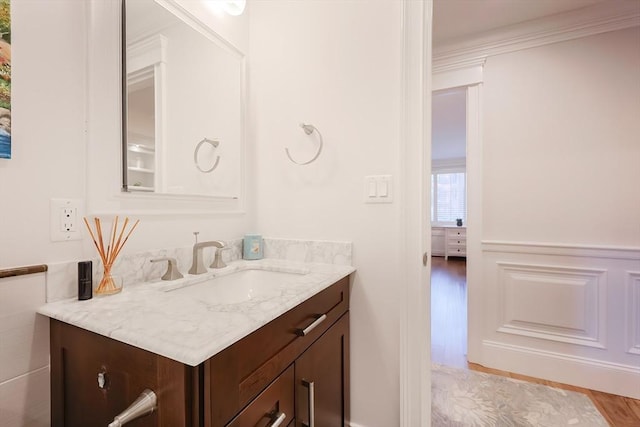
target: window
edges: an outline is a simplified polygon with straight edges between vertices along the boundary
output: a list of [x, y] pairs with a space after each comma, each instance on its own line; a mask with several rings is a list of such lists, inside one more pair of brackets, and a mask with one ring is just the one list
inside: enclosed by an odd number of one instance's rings
[[432, 175], [431, 202], [431, 221], [437, 223], [455, 223], [456, 219], [460, 218], [466, 223], [466, 172], [440, 172], [436, 171]]

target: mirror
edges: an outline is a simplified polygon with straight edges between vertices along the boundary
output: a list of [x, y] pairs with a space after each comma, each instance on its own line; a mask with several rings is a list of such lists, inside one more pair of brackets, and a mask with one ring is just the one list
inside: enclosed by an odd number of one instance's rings
[[242, 185], [242, 159], [244, 131], [245, 62], [244, 55], [185, 10], [174, 0], [125, 0], [123, 8], [123, 108], [122, 191], [130, 193], [146, 193], [233, 198], [239, 198]]

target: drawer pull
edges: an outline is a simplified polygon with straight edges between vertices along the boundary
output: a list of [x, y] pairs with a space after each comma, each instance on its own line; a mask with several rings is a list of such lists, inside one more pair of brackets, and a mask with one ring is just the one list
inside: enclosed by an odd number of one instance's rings
[[281, 425], [284, 421], [286, 418], [286, 414], [283, 412], [279, 413], [273, 422], [270, 426], [271, 427], [277, 427]]
[[323, 314], [319, 317], [312, 323], [304, 329], [296, 329], [296, 335], [301, 336], [305, 336], [307, 335], [327, 318], [327, 314]]
[[302, 424], [308, 427], [315, 427], [315, 403], [314, 388], [315, 386], [313, 381], [310, 382], [302, 379], [302, 385], [308, 388], [308, 424]]
[[157, 408], [157, 397], [155, 393], [149, 389], [145, 389], [131, 405], [120, 414], [115, 417], [113, 422], [111, 422], [107, 427], [121, 427], [130, 422], [138, 418], [154, 412]]

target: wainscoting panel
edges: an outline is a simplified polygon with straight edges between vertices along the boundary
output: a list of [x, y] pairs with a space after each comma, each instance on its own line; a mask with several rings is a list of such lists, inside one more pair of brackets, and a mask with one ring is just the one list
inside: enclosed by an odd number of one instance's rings
[[632, 354], [640, 355], [640, 272], [635, 272], [629, 271], [627, 279], [627, 298], [628, 302], [626, 320], [628, 327], [628, 352]]
[[45, 303], [45, 273], [34, 274], [0, 279], [0, 384], [11, 379], [48, 365], [49, 361], [49, 324], [48, 319], [36, 313], [36, 309]]
[[47, 318], [36, 313], [36, 309], [45, 303], [45, 272], [0, 278], [0, 427], [46, 427], [50, 426], [49, 415], [49, 322]]
[[482, 313], [481, 337], [469, 336], [470, 340], [480, 340], [481, 356], [473, 361], [489, 367], [640, 399], [640, 248], [630, 247], [595, 246], [511, 241], [482, 241], [482, 301], [470, 301], [469, 311], [478, 310]]
[[0, 427], [50, 427], [50, 394], [49, 367], [44, 367], [0, 384]]
[[498, 262], [498, 271], [502, 325], [497, 329], [501, 332], [509, 333], [594, 347], [605, 348], [604, 337], [605, 294], [606, 270], [582, 269], [560, 266], [551, 266]]

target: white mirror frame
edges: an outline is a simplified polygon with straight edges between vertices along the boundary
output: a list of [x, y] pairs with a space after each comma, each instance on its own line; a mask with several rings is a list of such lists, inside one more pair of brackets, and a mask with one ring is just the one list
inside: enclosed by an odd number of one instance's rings
[[[121, 191], [122, 177], [122, 79], [123, 70], [122, 51], [122, 0], [104, 0], [87, 3], [87, 27], [88, 39], [86, 57], [87, 84], [86, 113], [87, 130], [86, 173], [86, 213], [92, 215], [105, 214], [158, 215], [230, 213], [245, 214], [246, 192], [246, 127], [247, 95], [246, 88], [246, 56], [203, 25], [198, 25], [196, 29], [210, 38], [217, 37], [217, 41], [235, 49], [242, 58], [242, 100], [241, 177], [241, 187], [239, 197], [221, 197], [144, 193], [129, 193]], [[186, 17], [191, 25], [199, 21], [172, 0], [164, 0]]]

